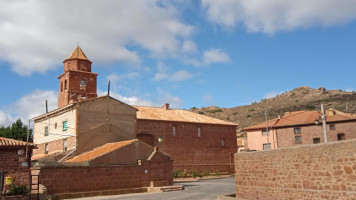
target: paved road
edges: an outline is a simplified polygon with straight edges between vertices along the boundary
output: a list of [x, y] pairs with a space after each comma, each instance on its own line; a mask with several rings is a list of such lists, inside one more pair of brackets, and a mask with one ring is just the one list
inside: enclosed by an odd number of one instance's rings
[[85, 198], [80, 198], [80, 200], [111, 200], [115, 199], [124, 200], [211, 200], [218, 199], [215, 197], [226, 194], [231, 194], [235, 193], [235, 177], [230, 177], [228, 178], [214, 179], [206, 180], [202, 180], [194, 182], [181, 182], [176, 184], [180, 185], [184, 185], [185, 189], [181, 191], [158, 193], [131, 194], [126, 195], [106, 196], [95, 197]]

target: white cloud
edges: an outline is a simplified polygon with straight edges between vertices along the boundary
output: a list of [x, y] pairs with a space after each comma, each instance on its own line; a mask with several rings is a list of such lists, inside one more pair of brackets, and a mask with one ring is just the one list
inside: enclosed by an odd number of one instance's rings
[[270, 92], [264, 95], [264, 98], [268, 99], [271, 98], [276, 97], [278, 95], [283, 93], [283, 91], [274, 91]]
[[198, 67], [203, 66], [214, 63], [226, 63], [230, 62], [230, 58], [229, 55], [222, 50], [213, 48], [213, 49], [208, 50], [204, 51], [203, 55], [202, 60], [198, 60], [194, 59], [188, 60], [187, 63], [191, 64]]
[[338, 25], [347, 23], [356, 19], [356, 1], [352, 0], [293, 0], [289, 1], [283, 0], [221, 0], [202, 0], [202, 6], [206, 12], [208, 20], [225, 28], [230, 29], [234, 28], [236, 25], [243, 24], [249, 32], [263, 32], [271, 34], [278, 31], [287, 31], [302, 28], [308, 28], [314, 26], [320, 26], [322, 27]]
[[203, 56], [204, 64], [217, 63], [226, 63], [230, 61], [230, 59], [228, 55], [220, 49], [210, 49], [212, 50], [205, 51]]
[[170, 78], [169, 79], [169, 80], [174, 81], [182, 81], [187, 80], [192, 78], [192, 76], [188, 71], [184, 70], [179, 70], [181, 71], [178, 71], [172, 74]]
[[192, 41], [190, 40], [188, 40], [184, 42], [183, 45], [183, 51], [186, 52], [196, 52], [197, 50], [196, 44]]
[[149, 0], [145, 1], [137, 0], [124, 1], [108, 0], [104, 2], [89, 0], [81, 0], [68, 2], [60, 0], [47, 1], [33, 0], [24, 1], [18, 0], [2, 0], [0, 4], [0, 59], [10, 63], [12, 70], [22, 75], [29, 75], [34, 72], [46, 72], [65, 59], [78, 40], [88, 58], [97, 63], [110, 63], [118, 61], [127, 62], [134, 65], [140, 64], [140, 58], [137, 52], [126, 46], [139, 46], [155, 57], [175, 57], [182, 52], [194, 50], [193, 44], [188, 41], [195, 28], [180, 21], [180, 14], [173, 4], [163, 4], [158, 0]]
[[9, 123], [17, 119], [17, 118], [21, 118], [23, 122], [27, 124], [27, 121], [32, 118], [42, 114], [46, 112], [45, 104], [45, 100], [48, 100], [48, 106], [49, 110], [57, 109], [57, 92], [53, 91], [39, 90], [34, 90], [32, 93], [25, 95], [18, 100], [14, 103], [3, 107], [2, 112], [0, 109], [0, 125], [9, 125]]
[[157, 66], [157, 68], [158, 72], [155, 75], [153, 79], [156, 81], [166, 80], [173, 81], [177, 81], [175, 82], [187, 80], [192, 78], [193, 77], [191, 73], [185, 70], [180, 70], [173, 73], [169, 73], [169, 67], [167, 67], [164, 63], [160, 62], [159, 62]]
[[110, 74], [106, 77], [108, 82], [110, 79], [110, 82], [114, 84], [115, 83], [116, 83], [125, 79], [133, 80], [141, 76], [140, 75], [138, 72], [131, 72], [133, 73], [123, 74], [118, 74], [114, 73]]
[[346, 88], [345, 91], [348, 92], [352, 92], [356, 91], [355, 89], [351, 88]]
[[[146, 106], [152, 106], [154, 105], [151, 101], [134, 96], [128, 97], [126, 97], [118, 93], [110, 91], [110, 96], [129, 105]], [[107, 95], [107, 91], [102, 91], [98, 90], [98, 96], [102, 96]]]

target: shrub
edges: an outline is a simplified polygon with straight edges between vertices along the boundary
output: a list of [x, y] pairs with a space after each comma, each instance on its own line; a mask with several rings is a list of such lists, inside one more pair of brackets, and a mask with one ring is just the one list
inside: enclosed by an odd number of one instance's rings
[[208, 176], [206, 177], [210, 176], [210, 172], [208, 171], [204, 171], [204, 176]]
[[200, 114], [204, 114], [205, 113], [201, 111], [197, 112]]
[[199, 173], [194, 170], [190, 172], [192, 173], [191, 174], [193, 178], [197, 178], [195, 177], [199, 176]]
[[222, 109], [218, 108], [220, 109], [207, 110], [206, 112], [212, 113], [221, 112], [222, 112]]
[[173, 173], [173, 177], [176, 178], [180, 177], [181, 176], [181, 172], [179, 170], [175, 170]]
[[191, 110], [193, 110], [198, 109], [196, 107], [192, 107]]
[[314, 110], [316, 108], [312, 105], [307, 105], [306, 108], [308, 110]]
[[218, 171], [216, 171], [215, 174], [215, 176], [219, 177], [220, 176], [220, 172]]
[[9, 190], [7, 194], [8, 195], [24, 195], [28, 193], [28, 191], [25, 185], [20, 185], [12, 184], [9, 186]]
[[238, 113], [239, 112], [234, 112], [233, 115], [237, 115]]
[[252, 112], [256, 110], [252, 108], [247, 111]]
[[203, 173], [199, 173], [198, 176], [200, 178], [201, 178], [205, 175]]
[[248, 113], [247, 118], [250, 118], [252, 116], [249, 114]]

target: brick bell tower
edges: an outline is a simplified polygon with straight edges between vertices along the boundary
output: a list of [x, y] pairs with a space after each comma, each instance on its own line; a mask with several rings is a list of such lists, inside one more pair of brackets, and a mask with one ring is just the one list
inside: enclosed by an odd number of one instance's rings
[[58, 77], [59, 81], [59, 88], [58, 105], [58, 109], [72, 103], [92, 98], [97, 97], [97, 73], [91, 72], [91, 66], [92, 62], [86, 57], [81, 48], [77, 46], [66, 60], [63, 61], [64, 65], [64, 73]]

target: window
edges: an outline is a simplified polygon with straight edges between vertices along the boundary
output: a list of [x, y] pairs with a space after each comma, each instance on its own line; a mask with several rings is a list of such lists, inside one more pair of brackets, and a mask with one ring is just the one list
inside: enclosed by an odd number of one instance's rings
[[221, 142], [221, 146], [225, 146], [225, 139], [222, 139]]
[[271, 143], [267, 143], [263, 144], [263, 150], [267, 150], [271, 149]]
[[55, 123], [55, 129], [57, 129], [57, 123]]
[[61, 92], [63, 92], [63, 82], [61, 82]]
[[47, 136], [48, 136], [48, 126], [46, 126], [44, 131], [44, 135]]
[[295, 136], [295, 144], [301, 144], [302, 142], [302, 136]]
[[65, 80], [64, 88], [66, 91], [67, 87], [67, 80]]
[[173, 136], [176, 136], [176, 128], [177, 127], [173, 126], [173, 131], [172, 129], [173, 133]]
[[64, 139], [63, 142], [63, 150], [66, 151], [67, 151], [67, 139]]
[[338, 141], [345, 140], [345, 134], [343, 133], [338, 133], [337, 136]]
[[297, 134], [301, 133], [301, 128], [299, 127], [295, 128], [294, 129], [294, 133]]
[[267, 136], [268, 134], [267, 130], [262, 130], [262, 136]]
[[320, 143], [320, 138], [313, 138], [313, 144], [317, 144]]
[[63, 124], [63, 131], [66, 131], [68, 129], [67, 122], [68, 121], [64, 121]]
[[198, 137], [201, 137], [201, 129], [202, 128], [198, 127]]
[[332, 124], [328, 127], [330, 127], [330, 130], [335, 130], [335, 126], [336, 125]]
[[48, 144], [45, 144], [45, 154], [48, 154], [49, 150]]

